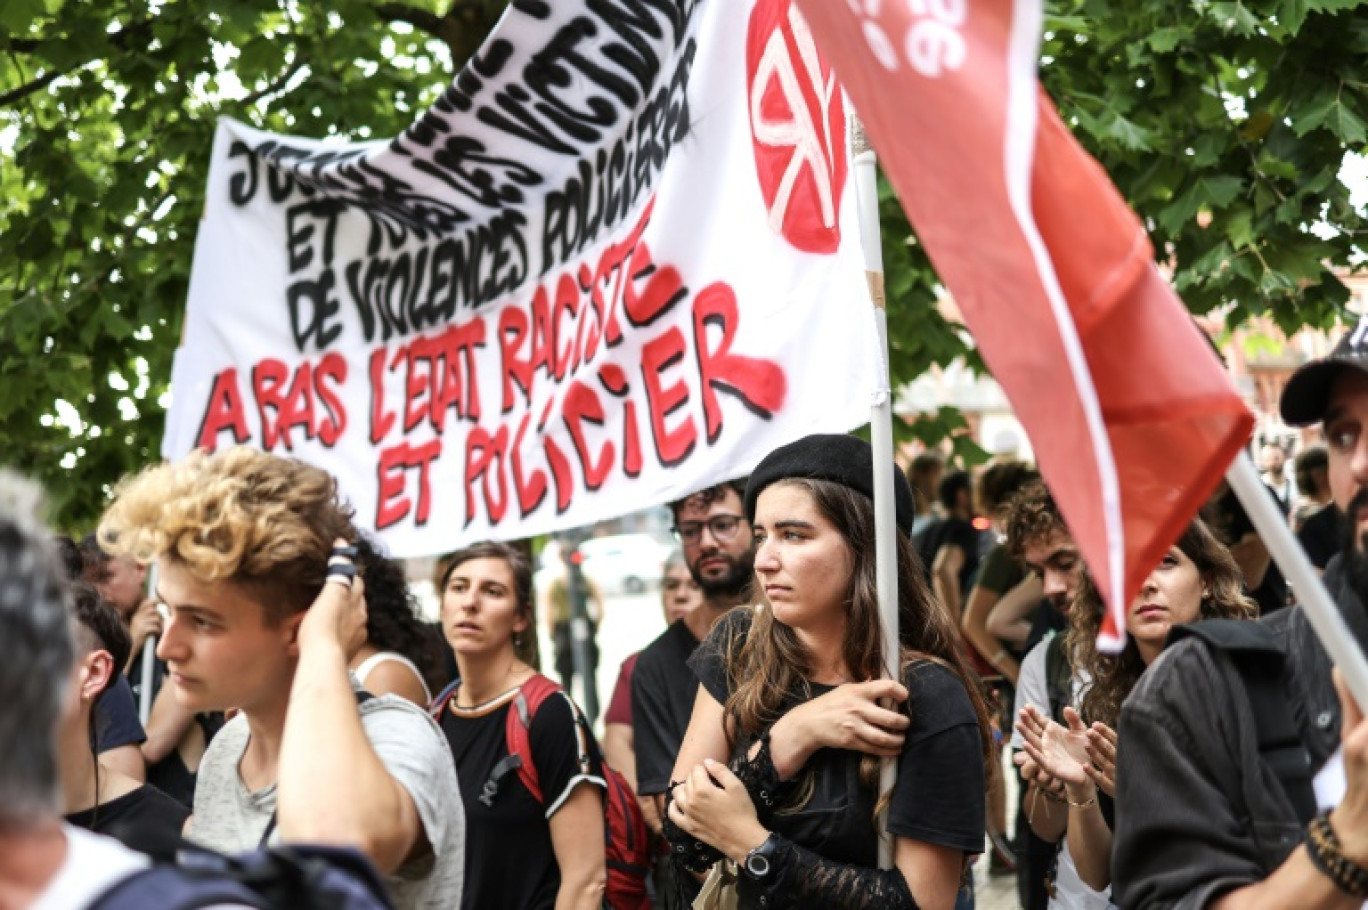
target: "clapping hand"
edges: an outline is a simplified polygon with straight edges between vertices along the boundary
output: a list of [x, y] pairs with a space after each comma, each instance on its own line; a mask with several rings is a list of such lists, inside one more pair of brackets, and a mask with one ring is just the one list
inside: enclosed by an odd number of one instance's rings
[[1087, 749], [1090, 762], [1096, 773], [1092, 778], [1109, 797], [1115, 797], [1117, 732], [1102, 722], [1094, 722], [1089, 729]]

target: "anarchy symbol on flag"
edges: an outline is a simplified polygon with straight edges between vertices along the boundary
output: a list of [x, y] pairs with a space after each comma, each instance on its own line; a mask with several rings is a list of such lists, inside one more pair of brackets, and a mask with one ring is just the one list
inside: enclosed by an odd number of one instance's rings
[[747, 39], [750, 120], [758, 175], [771, 227], [801, 251], [816, 253], [834, 253], [841, 242], [837, 213], [848, 170], [843, 99], [831, 67], [821, 58], [809, 28], [797, 6], [789, 0], [760, 0], [751, 13]]

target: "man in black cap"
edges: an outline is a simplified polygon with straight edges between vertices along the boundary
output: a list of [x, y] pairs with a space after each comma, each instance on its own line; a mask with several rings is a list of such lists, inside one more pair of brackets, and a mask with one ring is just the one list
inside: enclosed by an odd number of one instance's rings
[[[1117, 824], [1113, 856], [1114, 900], [1119, 906], [1141, 910], [1152, 908], [1244, 907], [1359, 908], [1368, 896], [1368, 727], [1358, 706], [1333, 682], [1331, 662], [1300, 606], [1239, 627], [1238, 642], [1220, 641], [1214, 632], [1183, 636], [1146, 671], [1125, 704], [1120, 723], [1117, 774]], [[1294, 427], [1321, 422], [1328, 445], [1330, 485], [1335, 503], [1345, 512], [1349, 530], [1340, 553], [1329, 564], [1322, 578], [1360, 647], [1368, 643], [1368, 326], [1366, 319], [1325, 358], [1298, 369], [1280, 399], [1283, 420]]]

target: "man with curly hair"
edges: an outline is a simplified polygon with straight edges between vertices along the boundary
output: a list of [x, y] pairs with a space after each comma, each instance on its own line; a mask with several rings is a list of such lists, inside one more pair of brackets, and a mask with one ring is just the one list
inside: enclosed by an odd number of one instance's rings
[[349, 509], [341, 504], [331, 476], [302, 462], [238, 448], [150, 468], [121, 485], [98, 530], [102, 547], [158, 568], [157, 593], [171, 613], [158, 648], [179, 704], [191, 711], [240, 710], [211, 743], [199, 770], [189, 838], [227, 852], [250, 849], [279, 838], [358, 846], [382, 871], [399, 908], [447, 908], [460, 905], [464, 860], [464, 818], [452, 757], [441, 732], [423, 710], [399, 696], [358, 696], [348, 673], [348, 660], [364, 639], [363, 579], [348, 586], [325, 582], [335, 564], [351, 570], [350, 555], [334, 548], [356, 538]]
[[[1039, 843], [1021, 850], [1020, 888], [1024, 907], [1034, 910], [1045, 901], [1043, 878], [1057, 849], [1052, 895], [1047, 899], [1051, 910], [1105, 910], [1109, 905], [1106, 893], [1093, 890], [1080, 878], [1064, 837], [1068, 821], [1068, 809], [1054, 798], [1061, 785], [1025, 757], [1023, 733], [1013, 731], [1012, 745], [1025, 787], [1021, 802], [1029, 827]], [[1025, 485], [1010, 502], [1005, 517], [1006, 543], [1009, 551], [1040, 577], [1045, 598], [1056, 611], [1067, 617], [1082, 579], [1084, 565], [1078, 549], [1049, 490], [1042, 481], [1034, 480]], [[1022, 660], [1013, 711], [1018, 718], [1028, 705], [1061, 722], [1063, 706], [1075, 704], [1087, 681], [1072, 671], [1064, 647], [1065, 634], [1053, 631], [1034, 645]]]

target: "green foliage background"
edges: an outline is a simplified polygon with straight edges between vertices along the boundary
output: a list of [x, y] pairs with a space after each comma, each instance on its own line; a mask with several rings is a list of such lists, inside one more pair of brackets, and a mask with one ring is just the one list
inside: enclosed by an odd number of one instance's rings
[[[385, 137], [399, 132], [436, 96], [493, 25], [507, 0], [109, 0], [0, 0], [0, 374], [0, 459], [44, 481], [54, 501], [57, 523], [74, 530], [90, 526], [117, 478], [157, 458], [172, 354], [178, 340], [215, 119], [224, 114], [270, 130], [310, 136]], [[1364, 152], [1368, 138], [1368, 3], [1343, 0], [1049, 0], [1041, 75], [1064, 116], [1144, 220], [1186, 303], [1197, 314], [1228, 306], [1232, 323], [1268, 312], [1284, 330], [1328, 325], [1344, 315], [1347, 291], [1330, 269], [1358, 264], [1364, 221], [1337, 177], [1346, 151]], [[886, 183], [881, 191], [893, 371], [900, 383], [962, 356], [981, 369], [964, 333], [937, 315], [935, 274]], [[953, 434], [965, 424], [957, 411], [944, 410], [904, 430], [931, 442]], [[957, 436], [959, 455], [978, 455], [969, 438]]]

